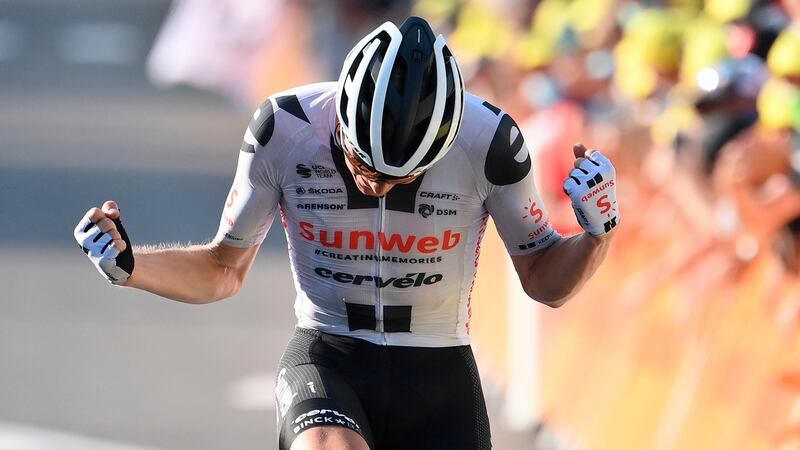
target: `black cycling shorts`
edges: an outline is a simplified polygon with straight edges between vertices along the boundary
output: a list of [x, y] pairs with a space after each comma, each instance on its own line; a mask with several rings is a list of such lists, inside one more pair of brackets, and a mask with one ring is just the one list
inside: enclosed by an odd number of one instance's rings
[[372, 450], [412, 449], [419, 450], [447, 449], [482, 450], [491, 448], [489, 422], [475, 360], [469, 346], [431, 348], [376, 345], [360, 339], [323, 333], [319, 331], [297, 328], [281, 360], [276, 385], [276, 396], [278, 419], [279, 449], [288, 450], [296, 437], [306, 429], [321, 426], [342, 426], [358, 432], [367, 442]]

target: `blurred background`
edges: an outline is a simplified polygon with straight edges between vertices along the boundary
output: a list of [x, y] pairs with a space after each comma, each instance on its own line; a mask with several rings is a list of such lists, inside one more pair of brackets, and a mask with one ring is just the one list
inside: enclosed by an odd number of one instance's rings
[[556, 226], [564, 234], [579, 231], [560, 183], [572, 164], [571, 144], [579, 141], [606, 152], [617, 165], [623, 221], [608, 259], [583, 293], [559, 310], [550, 310], [523, 299], [496, 233], [487, 233], [474, 300], [474, 341], [492, 417], [493, 441], [497, 449], [779, 449], [800, 449], [800, 0], [332, 0], [0, 0], [0, 431], [0, 449], [250, 449], [275, 447], [274, 368], [293, 327], [293, 290], [282, 232], [271, 231], [245, 287], [234, 299], [205, 306], [190, 306], [107, 285], [76, 248], [70, 231], [88, 207], [116, 198], [135, 243], [202, 242], [213, 236], [235, 167], [240, 140], [253, 108], [272, 93], [307, 82], [336, 79], [345, 54], [361, 36], [386, 19], [401, 21], [410, 13], [427, 17], [437, 32], [447, 35], [471, 90], [515, 116], [533, 154], [540, 189]]

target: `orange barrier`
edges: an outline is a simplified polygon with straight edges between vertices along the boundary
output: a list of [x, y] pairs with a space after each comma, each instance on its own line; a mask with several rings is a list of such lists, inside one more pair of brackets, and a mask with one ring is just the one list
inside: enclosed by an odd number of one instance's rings
[[482, 242], [477, 275], [470, 304], [471, 311], [470, 330], [474, 349], [482, 372], [497, 383], [503, 384], [508, 365], [507, 324], [508, 290], [505, 282], [507, 269], [506, 262], [508, 256], [491, 219], [490, 219]]
[[[541, 400], [544, 419], [581, 448], [602, 450], [735, 449], [800, 449], [800, 335], [797, 327], [800, 307], [800, 283], [785, 274], [775, 257], [765, 252], [746, 265], [737, 265], [724, 250], [678, 233], [647, 238], [628, 229], [629, 237], [615, 244], [607, 261], [579, 296], [557, 311], [541, 306]], [[507, 360], [505, 335], [506, 313], [503, 258], [507, 258], [496, 234], [488, 231], [475, 291], [473, 337], [479, 360], [485, 364], [485, 374], [503, 385]]]

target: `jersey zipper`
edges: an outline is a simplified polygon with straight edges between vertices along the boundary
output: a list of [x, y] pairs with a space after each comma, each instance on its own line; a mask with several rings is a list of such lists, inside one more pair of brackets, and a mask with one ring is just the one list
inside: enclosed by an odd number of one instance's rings
[[[384, 231], [385, 211], [385, 196], [379, 197], [379, 221], [377, 246], [377, 276], [379, 280], [382, 279], [382, 252], [381, 237]], [[380, 287], [380, 283], [376, 283], [377, 297], [376, 305], [377, 321], [377, 331], [381, 333], [381, 341], [382, 345], [386, 345], [386, 338], [384, 330], [382, 299], [382, 291]]]

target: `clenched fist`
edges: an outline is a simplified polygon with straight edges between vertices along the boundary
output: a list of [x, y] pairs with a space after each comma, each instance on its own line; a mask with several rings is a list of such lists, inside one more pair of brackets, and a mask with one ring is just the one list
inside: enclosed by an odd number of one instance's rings
[[616, 172], [612, 162], [599, 152], [594, 150], [587, 150], [583, 144], [576, 144], [573, 148], [575, 158], [574, 167], [564, 182], [564, 191], [570, 197], [574, 211], [580, 225], [589, 233], [594, 236], [600, 236], [611, 232], [619, 224], [620, 213], [616, 198]]
[[74, 229], [74, 236], [79, 245], [99, 271], [110, 283], [117, 285], [123, 285], [133, 272], [134, 266], [134, 259], [130, 240], [120, 220], [120, 212], [117, 204], [112, 201], [106, 201], [101, 208], [91, 208]]

